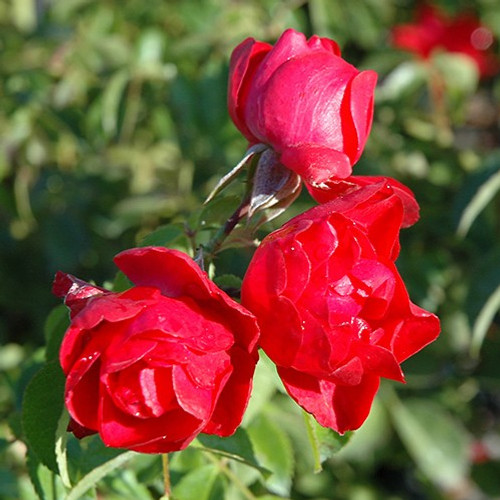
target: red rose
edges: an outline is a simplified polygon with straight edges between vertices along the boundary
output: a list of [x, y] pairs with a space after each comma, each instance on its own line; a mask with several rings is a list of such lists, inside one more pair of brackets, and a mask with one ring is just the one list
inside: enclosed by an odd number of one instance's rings
[[[320, 189], [307, 184], [307, 187], [312, 197], [321, 204], [335, 199], [348, 193], [357, 190], [361, 187], [371, 185], [362, 191], [366, 198], [365, 203], [367, 210], [367, 214], [371, 212], [373, 199], [370, 198], [373, 196], [377, 199], [386, 198], [388, 193], [392, 193], [398, 197], [402, 203], [403, 207], [403, 219], [400, 227], [408, 227], [414, 224], [419, 219], [419, 207], [411, 190], [406, 186], [400, 182], [390, 177], [372, 176], [352, 176], [343, 180], [331, 180], [327, 182]], [[366, 216], [362, 219], [366, 221]]]
[[334, 429], [341, 433], [358, 428], [367, 417], [381, 377], [404, 381], [400, 363], [434, 340], [440, 331], [438, 318], [410, 302], [405, 286], [394, 264], [399, 247], [398, 236], [403, 218], [403, 206], [399, 197], [387, 183], [382, 182], [361, 187], [316, 207], [293, 219], [263, 240], [251, 262], [243, 282], [241, 303], [255, 314], [261, 328], [261, 346], [277, 366], [279, 374], [288, 392], [304, 409], [313, 414], [320, 424]]
[[377, 77], [373, 71], [359, 71], [340, 57], [340, 51], [335, 41], [314, 36], [307, 40], [303, 34], [290, 29], [285, 31], [274, 46], [248, 38], [233, 50], [230, 65], [228, 103], [231, 118], [251, 144], [265, 143], [276, 151], [282, 164], [294, 171], [309, 183], [317, 185], [333, 177], [342, 178], [349, 176], [353, 165], [360, 157], [371, 127], [373, 112], [373, 96]]
[[500, 65], [498, 60], [490, 50], [493, 42], [493, 34], [489, 29], [481, 25], [478, 19], [470, 13], [463, 13], [453, 18], [449, 17], [435, 6], [424, 4], [416, 11], [416, 23], [396, 26], [392, 32], [392, 40], [395, 47], [405, 49], [415, 53], [424, 59], [429, 58], [435, 50], [439, 50], [466, 55], [472, 59], [476, 65], [481, 76], [491, 76], [498, 72]]
[[258, 328], [254, 317], [215, 286], [188, 256], [180, 252], [163, 248], [148, 247], [121, 252], [114, 261], [136, 286], [122, 293], [112, 293], [76, 279], [69, 275], [58, 273], [54, 285], [54, 294], [64, 297], [71, 310], [71, 324], [64, 337], [60, 353], [61, 364], [66, 377], [65, 403], [73, 420], [71, 427], [78, 437], [97, 431], [106, 445], [150, 453], [163, 453], [183, 449], [201, 432], [223, 436], [232, 434], [240, 422], [248, 401], [257, 355]]

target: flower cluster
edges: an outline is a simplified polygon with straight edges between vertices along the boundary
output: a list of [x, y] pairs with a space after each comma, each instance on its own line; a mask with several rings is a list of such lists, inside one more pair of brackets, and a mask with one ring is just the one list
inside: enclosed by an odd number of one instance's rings
[[216, 286], [199, 265], [203, 252], [194, 260], [180, 251], [157, 247], [131, 249], [117, 255], [114, 261], [134, 285], [124, 292], [110, 292], [63, 273], [56, 275], [53, 292], [63, 298], [71, 313], [71, 324], [61, 344], [60, 359], [66, 379], [65, 401], [71, 417], [70, 429], [79, 437], [98, 432], [106, 445], [150, 453], [162, 453], [185, 448], [200, 432], [228, 437], [240, 424], [249, 399], [259, 346], [271, 357], [289, 395], [321, 424], [341, 433], [358, 428], [366, 418], [382, 377], [402, 382], [404, 378], [400, 364], [436, 338], [440, 330], [437, 317], [412, 303], [394, 263], [399, 253], [399, 230], [417, 222], [419, 207], [410, 189], [390, 178], [351, 176], [352, 167], [361, 155], [371, 127], [376, 76], [371, 70], [361, 72], [343, 60], [336, 42], [315, 36], [308, 40], [301, 34], [288, 29], [274, 46], [248, 38], [233, 51], [230, 67], [228, 105], [232, 120], [248, 140], [251, 152], [259, 157], [251, 178], [249, 195], [224, 228], [227, 235], [244, 214], [275, 207], [284, 209], [295, 199], [302, 180], [318, 205], [284, 224], [281, 228], [267, 236], [258, 247], [242, 282], [241, 305]]

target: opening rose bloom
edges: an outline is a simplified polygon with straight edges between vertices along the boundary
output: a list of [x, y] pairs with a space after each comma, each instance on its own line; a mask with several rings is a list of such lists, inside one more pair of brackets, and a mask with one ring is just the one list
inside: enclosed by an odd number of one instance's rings
[[301, 214], [264, 239], [251, 261], [242, 285], [242, 304], [256, 314], [261, 330], [261, 346], [277, 366], [278, 372], [291, 397], [323, 425], [341, 433], [358, 428], [367, 417], [381, 377], [404, 381], [400, 364], [436, 338], [439, 332], [439, 321], [437, 317], [415, 305], [410, 301], [404, 284], [394, 264], [399, 248], [398, 237], [404, 214], [402, 200], [386, 182], [369, 184]]
[[392, 30], [392, 41], [395, 47], [410, 51], [425, 59], [429, 58], [434, 51], [443, 51], [462, 54], [470, 58], [477, 66], [480, 76], [485, 77], [495, 75], [500, 70], [500, 62], [490, 50], [494, 41], [492, 31], [482, 25], [473, 14], [464, 12], [453, 18], [448, 16], [435, 6], [428, 4], [421, 4], [415, 13], [416, 22], [397, 26]]
[[[409, 227], [419, 220], [419, 207], [411, 190], [406, 186], [400, 182], [390, 177], [374, 176], [351, 176], [343, 180], [330, 180], [320, 189], [310, 185], [307, 185], [310, 195], [319, 203], [325, 203], [359, 189], [364, 186], [373, 185], [378, 186], [374, 189], [364, 189], [365, 196], [371, 195], [373, 197], [372, 202], [386, 198], [389, 192], [400, 198], [403, 208], [403, 218], [401, 224], [401, 228]], [[367, 214], [369, 214], [372, 206], [368, 200], [363, 203], [367, 208]]]
[[235, 124], [252, 145], [259, 143], [267, 144], [277, 153], [282, 164], [294, 171], [306, 181], [316, 186], [331, 178], [345, 178], [351, 174], [352, 168], [361, 155], [371, 127], [373, 112], [373, 98], [377, 77], [374, 71], [359, 71], [340, 57], [339, 46], [330, 39], [314, 36], [307, 40], [303, 34], [290, 29], [283, 33], [274, 46], [248, 38], [233, 50], [230, 63], [228, 101], [229, 113]]
[[53, 293], [64, 298], [71, 311], [71, 323], [61, 345], [60, 361], [66, 377], [65, 401], [72, 420], [70, 427], [78, 437], [98, 432], [106, 445], [149, 453], [163, 453], [183, 449], [201, 432], [223, 436], [231, 435], [240, 423], [249, 398], [257, 354], [258, 329], [255, 318], [249, 312], [218, 289], [188, 256], [180, 252], [163, 248], [147, 247], [123, 252], [115, 257], [116, 264], [136, 285], [123, 293], [113, 293], [93, 286], [63, 273], [57, 273]]

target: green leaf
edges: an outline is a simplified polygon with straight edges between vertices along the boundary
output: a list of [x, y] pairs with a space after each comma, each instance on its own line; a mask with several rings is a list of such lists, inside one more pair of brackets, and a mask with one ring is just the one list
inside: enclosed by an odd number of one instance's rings
[[290, 500], [286, 498], [281, 496], [269, 495], [263, 495], [265, 496], [261, 496], [257, 497], [258, 499], [259, 500]]
[[129, 73], [127, 69], [123, 69], [113, 74], [102, 95], [102, 127], [105, 134], [109, 137], [115, 136], [117, 132], [120, 103], [124, 92], [129, 80]]
[[248, 160], [256, 154], [262, 153], [267, 147], [265, 144], [259, 144], [252, 145], [245, 153], [245, 154], [238, 164], [228, 173], [224, 175], [213, 189], [207, 198], [204, 204], [208, 204], [213, 198], [233, 181], [238, 175], [245, 166]]
[[56, 460], [61, 480], [65, 487], [69, 488], [71, 487], [71, 483], [68, 470], [67, 453], [67, 438], [68, 434], [67, 429], [70, 419], [68, 411], [64, 408], [59, 420], [56, 431], [55, 448]]
[[467, 234], [470, 228], [478, 216], [490, 202], [500, 189], [500, 169], [495, 174], [491, 175], [485, 183], [481, 185], [472, 199], [465, 208], [463, 212], [457, 228], [457, 233], [460, 237], [464, 238]]
[[65, 490], [60, 480], [57, 475], [42, 464], [35, 455], [32, 450], [28, 449], [26, 462], [29, 476], [36, 493], [40, 500], [57, 500], [65, 497]]
[[129, 451], [121, 454], [99, 466], [94, 469], [82, 478], [71, 490], [65, 500], [77, 500], [90, 489], [96, 485], [98, 481], [114, 470], [124, 465], [124, 463], [134, 456], [135, 452]]
[[262, 473], [266, 474], [268, 471], [260, 465], [254, 454], [252, 443], [246, 431], [240, 426], [233, 435], [225, 438], [206, 434], [200, 434], [193, 446], [197, 446], [197, 441], [201, 444], [204, 450], [226, 457], [257, 469]]
[[156, 230], [145, 236], [141, 242], [141, 246], [161, 246], [168, 247], [174, 242], [178, 240], [185, 235], [184, 229], [180, 225], [174, 224], [168, 224], [159, 227]]
[[432, 62], [442, 76], [446, 84], [446, 90], [451, 93], [462, 95], [472, 94], [477, 88], [479, 77], [477, 66], [471, 58], [462, 54], [442, 51], [444, 52], [437, 52], [432, 58]]
[[253, 380], [253, 387], [249, 403], [243, 418], [243, 426], [246, 427], [262, 410], [279, 388], [282, 388], [281, 380], [277, 374], [275, 365], [262, 350], [259, 353], [259, 361], [256, 367]]
[[119, 293], [127, 290], [131, 288], [133, 285], [131, 281], [128, 278], [122, 271], [118, 271], [112, 284], [112, 288], [113, 292]]
[[393, 392], [389, 400], [389, 410], [398, 434], [418, 467], [432, 482], [445, 489], [450, 489], [463, 482], [468, 473], [469, 461], [469, 437], [467, 432], [458, 421], [454, 419], [439, 405], [429, 400], [408, 400], [401, 402]]
[[256, 456], [260, 464], [271, 471], [273, 473], [266, 479], [266, 486], [274, 493], [281, 495], [288, 495], [291, 487], [294, 464], [292, 447], [289, 436], [283, 431], [281, 427], [264, 414], [258, 414], [249, 425], [247, 430], [253, 445]]
[[58, 359], [61, 342], [69, 325], [69, 315], [67, 307], [63, 305], [59, 305], [53, 309], [47, 318], [44, 327], [44, 331], [46, 342], [46, 354], [45, 352], [46, 361], [53, 361]]
[[198, 222], [201, 229], [205, 228], [209, 228], [215, 225], [223, 224], [232, 214], [236, 209], [241, 201], [241, 197], [234, 195], [227, 195], [229, 196], [220, 197], [210, 202], [208, 205], [204, 206], [199, 216]]
[[470, 353], [473, 358], [477, 358], [484, 340], [498, 310], [500, 310], [500, 285], [490, 296], [482, 308], [473, 326], [471, 343], [470, 348]]
[[68, 460], [71, 465], [71, 469], [77, 471], [77, 476], [79, 479], [86, 474], [124, 453], [125, 450], [117, 448], [107, 447], [102, 441], [99, 435], [88, 436], [84, 439], [78, 440], [72, 434], [68, 434], [68, 441], [67, 446]]
[[[224, 497], [220, 490], [220, 483], [216, 480], [220, 469], [214, 464], [210, 464], [195, 469], [186, 475], [177, 483], [173, 489], [173, 497], [177, 500], [218, 500]], [[216, 496], [216, 494], [221, 496]]]
[[223, 290], [227, 292], [233, 291], [238, 292], [241, 290], [242, 279], [236, 275], [228, 274], [218, 276], [214, 277], [214, 281], [217, 286]]
[[428, 76], [428, 71], [426, 66], [416, 61], [405, 61], [396, 67], [384, 80], [377, 90], [377, 101], [389, 100], [393, 100], [397, 101], [405, 96], [413, 93], [420, 87], [426, 83]]
[[63, 399], [65, 378], [58, 361], [51, 361], [43, 366], [41, 370], [37, 372], [26, 388], [23, 401], [22, 418], [22, 424], [28, 443], [38, 458], [40, 462], [54, 472], [58, 472], [55, 450], [56, 431], [63, 408]]
[[353, 433], [349, 432], [341, 435], [331, 429], [321, 426], [311, 414], [304, 412], [304, 416], [309, 440], [312, 448], [314, 460], [314, 472], [318, 473], [321, 472], [323, 462], [337, 453], [347, 444], [350, 438]]

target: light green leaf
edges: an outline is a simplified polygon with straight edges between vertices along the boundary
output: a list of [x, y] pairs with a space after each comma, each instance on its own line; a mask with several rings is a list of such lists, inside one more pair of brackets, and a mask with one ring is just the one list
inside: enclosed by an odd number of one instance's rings
[[122, 466], [127, 461], [134, 456], [134, 452], [129, 451], [123, 453], [94, 469], [86, 475], [75, 485], [66, 498], [66, 500], [77, 500], [89, 490], [96, 485], [98, 481], [114, 470]]
[[260, 464], [270, 470], [273, 473], [266, 479], [266, 486], [274, 493], [281, 495], [288, 495], [291, 487], [294, 464], [293, 453], [292, 447], [289, 436], [285, 433], [281, 427], [264, 414], [259, 414], [252, 420], [247, 429], [255, 451], [255, 454]]
[[484, 340], [496, 314], [500, 309], [500, 285], [490, 296], [480, 311], [476, 320], [473, 325], [470, 352], [471, 357], [477, 358]]
[[23, 401], [22, 418], [22, 425], [29, 444], [40, 462], [54, 472], [58, 472], [55, 450], [56, 431], [63, 408], [63, 398], [65, 378], [58, 361], [51, 361], [42, 367], [35, 375], [26, 388]]
[[225, 438], [221, 438], [217, 436], [205, 434], [200, 434], [192, 446], [198, 447], [198, 443], [202, 444], [201, 449], [239, 462], [254, 468], [265, 474], [269, 472], [260, 465], [255, 456], [252, 444], [246, 431], [240, 426], [233, 435]]
[[65, 490], [58, 476], [41, 463], [31, 449], [28, 449], [27, 458], [26, 462], [29, 476], [34, 489], [37, 495], [40, 500], [58, 500], [65, 497]]
[[500, 170], [494, 174], [482, 185], [464, 210], [458, 225], [457, 232], [458, 236], [464, 238], [467, 234], [474, 221], [500, 190]]
[[412, 93], [426, 83], [428, 75], [426, 67], [422, 64], [416, 61], [405, 61], [395, 68], [385, 79], [379, 86], [376, 93], [377, 101], [390, 100], [396, 101], [407, 95]]
[[256, 367], [253, 380], [253, 387], [248, 406], [243, 417], [243, 426], [247, 427], [254, 417], [259, 414], [267, 403], [282, 385], [281, 381], [276, 371], [276, 366], [261, 349], [259, 356], [259, 361]]
[[314, 472], [319, 473], [322, 469], [322, 463], [327, 459], [331, 457], [341, 450], [348, 442], [352, 434], [351, 431], [341, 436], [341, 435], [331, 429], [321, 426], [311, 414], [304, 412], [304, 417], [308, 435], [312, 450], [314, 459]]
[[129, 79], [129, 74], [128, 70], [124, 69], [113, 74], [103, 93], [102, 114], [102, 125], [104, 133], [111, 137], [117, 134], [119, 109], [121, 100]]
[[471, 94], [476, 90], [479, 79], [479, 75], [477, 67], [473, 59], [463, 54], [447, 52], [437, 52], [432, 58], [433, 64], [439, 71], [446, 83], [446, 87], [447, 91], [459, 94]]
[[439, 405], [429, 400], [421, 400], [417, 399], [401, 402], [393, 392], [388, 408], [398, 434], [418, 467], [431, 481], [440, 487], [450, 489], [461, 483], [468, 474], [469, 462], [469, 437], [467, 432], [458, 421], [454, 419]]
[[64, 408], [59, 420], [56, 431], [55, 448], [56, 461], [61, 479], [64, 486], [71, 489], [71, 483], [68, 470], [67, 453], [66, 447], [68, 434], [67, 429], [70, 419], [68, 411]]
[[269, 495], [263, 495], [265, 496], [261, 496], [257, 497], [258, 499], [259, 500], [290, 500], [286, 498], [281, 496]]
[[[177, 500], [217, 500], [213, 495], [214, 486], [216, 486], [216, 480], [219, 473], [218, 467], [214, 464], [209, 464], [196, 469], [186, 475], [177, 483], [173, 489], [173, 497]], [[224, 498], [222, 496], [218, 498]]]

